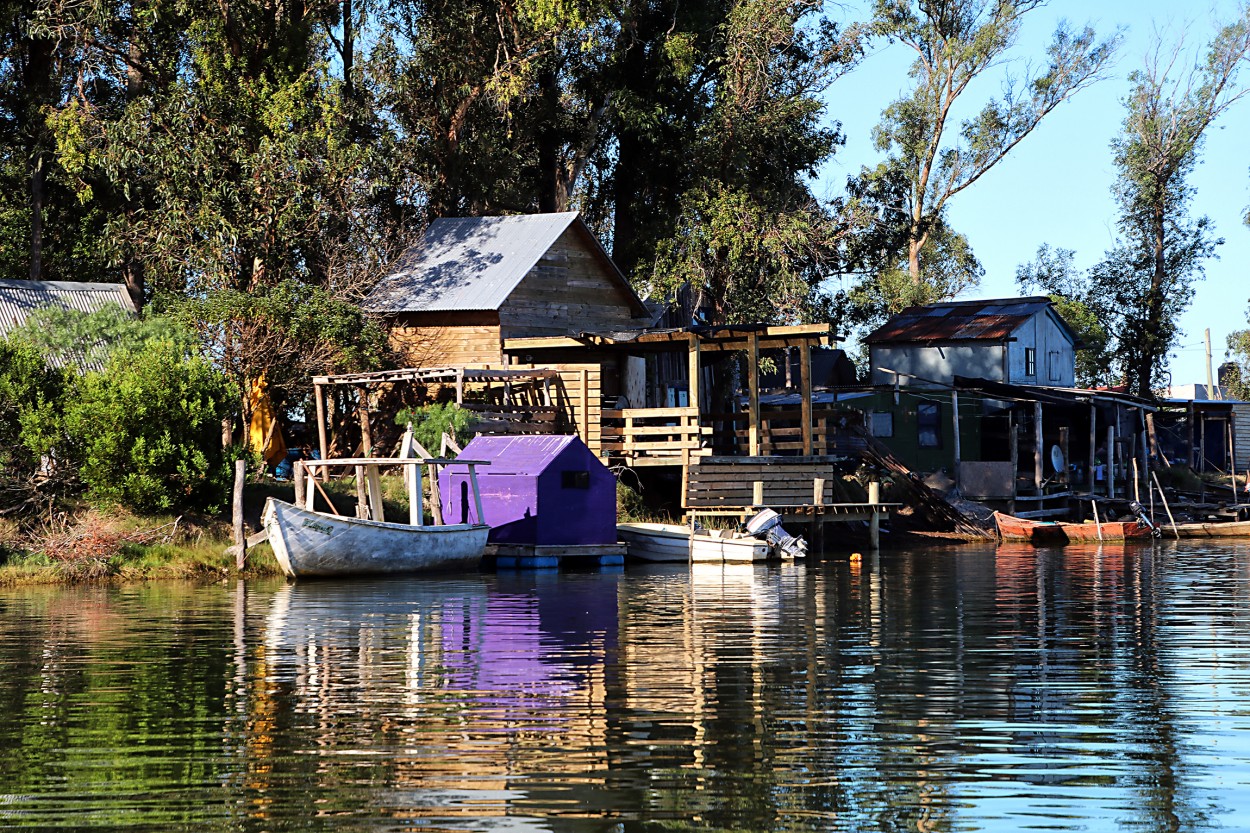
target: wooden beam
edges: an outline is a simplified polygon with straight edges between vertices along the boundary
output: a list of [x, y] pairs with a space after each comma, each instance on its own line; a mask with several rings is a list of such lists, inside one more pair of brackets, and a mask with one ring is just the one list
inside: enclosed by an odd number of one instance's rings
[[803, 455], [811, 455], [813, 450], [812, 421], [812, 395], [811, 362], [810, 348], [802, 345], [799, 349], [800, 365], [800, 381], [801, 419], [803, 451]]
[[1106, 443], [1107, 449], [1106, 472], [1108, 493], [1108, 497], [1115, 498], [1115, 460], [1116, 424], [1117, 420], [1113, 418], [1106, 428]]
[[760, 416], [759, 393], [759, 356], [758, 339], [755, 333], [751, 333], [748, 339], [747, 350], [749, 401], [749, 454], [755, 456], [760, 454]]

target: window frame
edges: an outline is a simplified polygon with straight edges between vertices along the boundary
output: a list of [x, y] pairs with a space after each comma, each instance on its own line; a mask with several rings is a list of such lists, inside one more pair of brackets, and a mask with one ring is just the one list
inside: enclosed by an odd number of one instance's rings
[[918, 447], [924, 449], [943, 449], [942, 424], [942, 404], [937, 402], [922, 402], [917, 405], [916, 416], [917, 420], [917, 439]]

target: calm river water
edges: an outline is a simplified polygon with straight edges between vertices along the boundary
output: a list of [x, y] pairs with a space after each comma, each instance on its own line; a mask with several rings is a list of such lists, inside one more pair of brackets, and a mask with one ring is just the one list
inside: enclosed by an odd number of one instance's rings
[[678, 829], [902, 831], [1250, 829], [1250, 545], [1202, 544], [1134, 548], [948, 548], [782, 567], [627, 568], [624, 572], [490, 575], [428, 580], [0, 590], [0, 829], [436, 831], [449, 830], [621, 831]]

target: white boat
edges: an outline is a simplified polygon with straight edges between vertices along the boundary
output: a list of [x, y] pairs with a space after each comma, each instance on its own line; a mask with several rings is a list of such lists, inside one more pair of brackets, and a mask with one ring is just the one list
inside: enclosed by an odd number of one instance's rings
[[653, 562], [743, 562], [764, 561], [770, 557], [771, 549], [768, 543], [755, 537], [729, 532], [697, 530], [692, 537], [690, 527], [677, 524], [651, 523], [623, 523], [617, 525], [618, 537], [627, 543], [629, 556], [639, 560]]
[[[262, 518], [273, 552], [284, 573], [289, 577], [336, 576], [417, 572], [477, 568], [485, 551], [490, 526], [484, 524], [440, 524], [437, 515], [433, 526], [425, 524], [422, 512], [422, 465], [468, 464], [475, 501], [479, 503], [477, 518], [482, 516], [475, 470], [480, 461], [402, 458], [344, 459], [303, 461], [309, 470], [304, 508], [269, 497]], [[367, 484], [367, 505], [374, 518], [353, 518], [315, 510], [315, 497], [320, 488], [316, 482], [316, 469], [328, 466], [354, 466], [361, 481]], [[404, 465], [410, 503], [409, 524], [383, 521], [379, 468]]]

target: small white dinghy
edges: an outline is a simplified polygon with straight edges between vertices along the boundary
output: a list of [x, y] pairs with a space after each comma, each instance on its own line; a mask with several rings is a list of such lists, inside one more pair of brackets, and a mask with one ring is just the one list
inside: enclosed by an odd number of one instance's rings
[[[476, 569], [482, 560], [490, 527], [485, 524], [441, 524], [436, 510], [435, 525], [425, 525], [422, 510], [422, 469], [423, 465], [467, 464], [479, 518], [482, 514], [475, 467], [486, 463], [465, 460], [400, 458], [350, 458], [302, 461], [308, 470], [304, 508], [269, 497], [261, 517], [277, 561], [288, 577], [338, 576]], [[367, 485], [367, 502], [372, 519], [353, 518], [315, 510], [315, 497], [320, 488], [316, 481], [316, 469], [331, 466], [352, 466]], [[410, 506], [408, 524], [383, 521], [379, 468], [404, 465]]]
[[770, 547], [765, 541], [749, 536], [741, 536], [726, 532], [722, 535], [719, 531], [697, 530], [692, 537], [690, 527], [678, 524], [652, 523], [623, 523], [617, 525], [618, 537], [628, 544], [628, 557], [647, 562], [741, 562], [764, 561], [770, 557]]
[[713, 530], [676, 524], [654, 523], [622, 523], [617, 526], [618, 536], [627, 543], [629, 556], [641, 561], [711, 563], [764, 561], [773, 558], [788, 560], [806, 557], [807, 545], [803, 539], [790, 536], [781, 528], [781, 517], [773, 510], [763, 509], [746, 523], [744, 532], [729, 530]]

